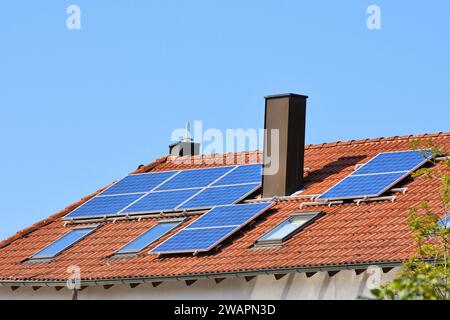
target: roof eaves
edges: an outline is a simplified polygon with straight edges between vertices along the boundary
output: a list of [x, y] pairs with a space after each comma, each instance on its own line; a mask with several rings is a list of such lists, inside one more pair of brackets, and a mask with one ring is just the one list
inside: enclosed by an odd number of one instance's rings
[[[244, 270], [227, 272], [188, 274], [172, 276], [164, 276], [117, 278], [104, 278], [81, 280], [81, 286], [110, 285], [137, 283], [144, 283], [174, 281], [201, 280], [218, 278], [245, 277], [249, 277], [261, 275], [272, 275], [292, 273], [309, 273], [350, 270], [365, 269], [371, 266], [377, 266], [381, 268], [391, 268], [401, 266], [403, 261], [399, 260], [393, 261], [378, 261], [358, 263], [335, 264], [311, 266], [266, 269]], [[0, 280], [0, 285], [5, 286], [66, 286], [66, 280], [6, 280]]]

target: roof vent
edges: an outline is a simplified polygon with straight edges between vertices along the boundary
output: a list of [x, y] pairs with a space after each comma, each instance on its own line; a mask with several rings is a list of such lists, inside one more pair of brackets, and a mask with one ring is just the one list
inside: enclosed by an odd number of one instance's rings
[[169, 153], [170, 155], [175, 157], [190, 156], [198, 155], [200, 152], [200, 144], [194, 142], [190, 135], [190, 125], [187, 121], [186, 125], [184, 138], [183, 138], [179, 141], [170, 145], [169, 146]]

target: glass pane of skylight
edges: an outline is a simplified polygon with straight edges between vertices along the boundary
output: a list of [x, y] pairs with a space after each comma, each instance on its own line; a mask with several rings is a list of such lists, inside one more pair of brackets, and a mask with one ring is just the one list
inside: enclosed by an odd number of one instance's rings
[[143, 250], [143, 249], [169, 232], [180, 224], [182, 220], [177, 220], [179, 221], [160, 222], [142, 234], [134, 240], [129, 243], [117, 252], [119, 254], [136, 253]]
[[257, 240], [257, 242], [272, 242], [270, 241], [280, 242], [304, 225], [306, 223], [317, 216], [318, 213], [307, 213], [305, 214], [300, 214], [292, 216], [281, 223]]
[[96, 228], [94, 227], [89, 227], [91, 228], [74, 229], [67, 233], [63, 236], [34, 255], [33, 255], [31, 259], [47, 259], [52, 258], [74, 244], [86, 236]]
[[281, 240], [300, 227], [306, 222], [310, 219], [308, 218], [303, 218], [297, 217], [295, 218], [291, 218], [285, 221], [263, 236], [260, 240]]

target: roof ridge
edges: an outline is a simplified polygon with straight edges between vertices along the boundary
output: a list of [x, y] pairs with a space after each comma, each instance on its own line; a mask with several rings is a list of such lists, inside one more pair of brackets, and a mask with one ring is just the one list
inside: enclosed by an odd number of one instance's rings
[[168, 155], [164, 156], [163, 156], [156, 159], [150, 163], [146, 165], [141, 165], [135, 170], [130, 173], [131, 174], [136, 174], [148, 172], [148, 171], [153, 169], [157, 166], [167, 161], [169, 157]]
[[[376, 143], [392, 141], [398, 141], [411, 140], [419, 138], [428, 138], [443, 137], [450, 136], [450, 132], [436, 132], [434, 133], [430, 133], [411, 135], [397, 136], [393, 136], [370, 138], [355, 140], [337, 141], [331, 142], [327, 142], [316, 144], [309, 144], [305, 145], [305, 150], [312, 149], [326, 148], [339, 146], [350, 145], [358, 145], [370, 143]], [[191, 156], [187, 156], [179, 157], [168, 156], [164, 157], [166, 161], [173, 161], [190, 158], [194, 160], [197, 159], [207, 158], [207, 159], [216, 157], [220, 158], [221, 157], [243, 155], [262, 154], [262, 150], [254, 150], [248, 151], [244, 151], [223, 153], [211, 154], [203, 154]], [[142, 169], [146, 172], [152, 168]], [[149, 166], [154, 163], [152, 163], [147, 166]]]
[[305, 149], [312, 149], [325, 148], [346, 145], [357, 145], [369, 143], [375, 143], [391, 141], [399, 141], [410, 140], [420, 138], [433, 138], [442, 136], [443, 137], [450, 136], [450, 132], [437, 132], [433, 133], [429, 133], [412, 135], [396, 136], [379, 137], [375, 138], [370, 138], [355, 140], [337, 141], [333, 142], [329, 142], [318, 144], [309, 144], [305, 146]]

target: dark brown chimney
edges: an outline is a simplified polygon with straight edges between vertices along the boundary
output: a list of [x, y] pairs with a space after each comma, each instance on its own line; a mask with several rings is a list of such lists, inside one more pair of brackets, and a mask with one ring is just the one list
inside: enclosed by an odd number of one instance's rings
[[[303, 188], [304, 146], [305, 140], [306, 106], [307, 96], [289, 93], [287, 94], [268, 96], [265, 97], [265, 130], [263, 176], [262, 188], [263, 192], [262, 197], [267, 198], [275, 196], [288, 196]], [[278, 129], [278, 137], [272, 131]]]

